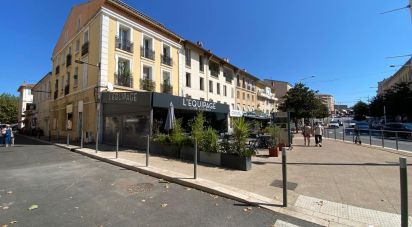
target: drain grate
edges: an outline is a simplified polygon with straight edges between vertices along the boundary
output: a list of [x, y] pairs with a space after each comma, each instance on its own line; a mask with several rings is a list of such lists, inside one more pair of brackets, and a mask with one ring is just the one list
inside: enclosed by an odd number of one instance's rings
[[130, 185], [127, 187], [127, 191], [130, 193], [136, 193], [147, 192], [152, 190], [154, 186], [154, 184], [150, 183], [138, 183], [136, 184]]
[[[279, 180], [276, 180], [272, 182], [271, 186], [277, 187], [279, 188], [283, 188], [283, 181]], [[298, 185], [297, 183], [291, 182], [287, 182], [287, 189], [290, 190], [295, 190]]]

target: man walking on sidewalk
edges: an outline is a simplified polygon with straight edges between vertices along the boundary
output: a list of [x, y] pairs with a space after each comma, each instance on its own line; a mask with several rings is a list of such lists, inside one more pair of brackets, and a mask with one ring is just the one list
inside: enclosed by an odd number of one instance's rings
[[312, 129], [308, 122], [307, 122], [304, 127], [303, 129], [304, 143], [305, 146], [310, 146], [310, 139], [312, 132], [313, 134]]
[[320, 122], [317, 122], [314, 130], [315, 137], [315, 141], [316, 145], [314, 146], [318, 146], [322, 147], [322, 137], [324, 133], [324, 128]]

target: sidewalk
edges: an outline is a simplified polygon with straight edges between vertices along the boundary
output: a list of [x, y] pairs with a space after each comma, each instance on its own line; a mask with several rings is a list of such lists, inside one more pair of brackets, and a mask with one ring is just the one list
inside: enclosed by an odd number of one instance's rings
[[[193, 181], [193, 163], [161, 157], [150, 156], [149, 167], [144, 167], [145, 161], [145, 154], [126, 149], [119, 152], [119, 159], [115, 159], [115, 153], [112, 146], [100, 145], [101, 152], [96, 153], [93, 149], [76, 149], [77, 152], [150, 175], [162, 178], [195, 188], [249, 203], [264, 204], [263, 207], [326, 226], [330, 225], [343, 224], [351, 226], [366, 226], [370, 224], [376, 226], [400, 226], [399, 176], [398, 155], [387, 151], [330, 140], [324, 140], [324, 147], [302, 147], [303, 139], [297, 134], [294, 139], [295, 145], [293, 150], [288, 153], [288, 208], [280, 208], [282, 196], [281, 157], [273, 158], [253, 157], [252, 171], [239, 171], [204, 165], [198, 165], [198, 179]], [[412, 158], [408, 156], [408, 162], [412, 163]], [[412, 207], [412, 203], [409, 199], [409, 207]], [[412, 177], [410, 170], [408, 176]]]

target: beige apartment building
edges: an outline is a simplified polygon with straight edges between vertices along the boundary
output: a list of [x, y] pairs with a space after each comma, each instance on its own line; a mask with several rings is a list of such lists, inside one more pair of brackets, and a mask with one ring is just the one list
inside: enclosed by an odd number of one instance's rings
[[283, 98], [289, 90], [290, 88], [291, 90], [292, 86], [289, 82], [284, 81], [280, 81], [276, 80], [265, 79], [264, 82], [265, 83], [269, 86], [276, 91], [276, 96], [279, 100], [279, 104], [283, 102]]
[[257, 104], [257, 92], [256, 85], [259, 80], [258, 78], [249, 73], [244, 70], [238, 70], [237, 74], [236, 75], [236, 102], [235, 106], [236, 110], [239, 110], [243, 112], [243, 113], [248, 112], [254, 112], [256, 108]]
[[31, 117], [34, 122], [35, 127], [42, 130], [45, 136], [49, 136], [50, 126], [50, 103], [52, 99], [51, 92], [51, 82], [52, 72], [48, 72], [39, 82], [37, 82], [32, 89], [33, 97], [33, 104], [35, 105], [35, 109], [32, 111], [32, 115]]
[[275, 94], [275, 90], [262, 81], [258, 81], [257, 84], [257, 108], [256, 110], [262, 111], [265, 115], [269, 116], [271, 112], [277, 112], [278, 106], [278, 99]]
[[400, 69], [391, 76], [379, 82], [378, 83], [378, 92], [377, 90], [378, 95], [384, 95], [386, 91], [390, 89], [396, 84], [404, 82], [407, 83], [411, 83], [410, 86], [411, 90], [412, 88], [412, 58], [409, 59], [409, 60], [404, 63]]
[[315, 94], [315, 97], [319, 98], [322, 102], [324, 104], [328, 107], [328, 111], [331, 115], [334, 114], [335, 114], [335, 104], [334, 97], [332, 95], [328, 94]]

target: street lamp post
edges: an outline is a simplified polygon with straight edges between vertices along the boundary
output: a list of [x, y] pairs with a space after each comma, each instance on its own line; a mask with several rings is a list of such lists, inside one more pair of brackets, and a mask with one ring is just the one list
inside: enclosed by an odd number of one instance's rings
[[97, 79], [97, 85], [95, 88], [97, 92], [97, 94], [95, 94], [97, 98], [96, 103], [97, 118], [96, 121], [96, 146], [95, 151], [97, 154], [98, 150], [99, 138], [99, 133], [100, 115], [100, 110], [101, 102], [100, 104], [101, 99], [100, 94], [101, 96], [100, 88], [102, 87], [100, 84], [100, 73], [101, 65], [100, 61], [98, 64], [90, 64], [90, 63], [79, 60], [75, 60], [75, 63], [81, 64], [85, 64], [90, 66], [97, 67], [99, 71]]
[[299, 83], [302, 83], [302, 81], [308, 79], [316, 77], [313, 75], [312, 76], [304, 77], [299, 79]]

